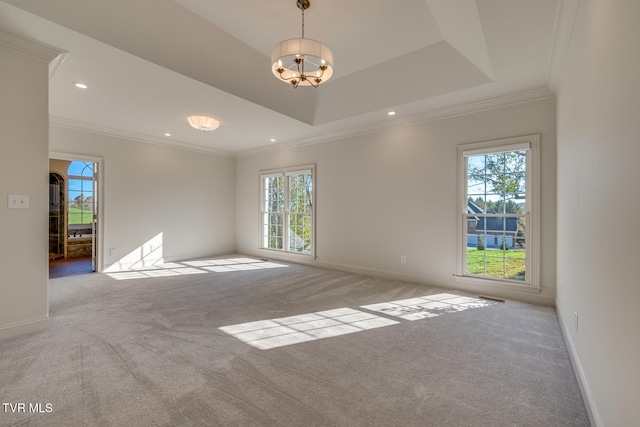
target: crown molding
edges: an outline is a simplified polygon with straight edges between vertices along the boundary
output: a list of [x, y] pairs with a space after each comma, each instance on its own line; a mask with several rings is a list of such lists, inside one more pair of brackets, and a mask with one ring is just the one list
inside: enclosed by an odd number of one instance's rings
[[484, 111], [526, 103], [554, 97], [555, 95], [549, 87], [544, 86], [526, 89], [505, 94], [494, 97], [467, 102], [449, 107], [442, 108], [434, 111], [422, 114], [416, 115], [404, 120], [403, 123], [414, 123], [427, 122], [445, 119], [463, 115], [478, 113]]
[[245, 157], [258, 155], [279, 150], [323, 143], [378, 132], [385, 129], [410, 124], [414, 124], [446, 119], [458, 116], [472, 114], [488, 110], [541, 100], [555, 96], [554, 92], [547, 86], [543, 86], [476, 101], [469, 102], [434, 110], [429, 112], [388, 121], [378, 122], [368, 125], [282, 143], [270, 146], [247, 150], [237, 153], [200, 146], [175, 140], [169, 141], [155, 137], [116, 129], [99, 126], [52, 116], [50, 118], [50, 124], [54, 126], [137, 141], [151, 144], [226, 157]]
[[236, 154], [236, 157], [253, 156], [287, 148], [298, 147], [333, 141], [341, 139], [374, 133], [389, 128], [411, 124], [421, 123], [446, 119], [458, 116], [471, 114], [504, 107], [551, 98], [555, 96], [554, 92], [547, 86], [543, 86], [498, 96], [460, 104], [435, 110], [429, 112], [388, 121], [379, 122], [369, 125], [298, 140], [260, 148], [247, 150]]
[[40, 62], [47, 64], [65, 52], [65, 51], [49, 45], [33, 40], [25, 38], [15, 34], [0, 30], [0, 49], [25, 56]]
[[557, 93], [564, 70], [569, 49], [574, 31], [574, 27], [581, 4], [581, 0], [559, 0], [557, 8], [554, 39], [554, 43], [547, 72], [547, 86]]
[[49, 81], [52, 81], [55, 75], [56, 75], [62, 64], [68, 56], [68, 52], [64, 51], [66, 52], [63, 52], [51, 61], [49, 67]]
[[96, 134], [125, 139], [171, 148], [208, 154], [224, 157], [234, 157], [234, 153], [228, 151], [210, 148], [175, 140], [168, 141], [163, 139], [147, 135], [100, 126], [90, 124], [58, 117], [50, 116], [50, 125], [75, 130], [83, 131]]

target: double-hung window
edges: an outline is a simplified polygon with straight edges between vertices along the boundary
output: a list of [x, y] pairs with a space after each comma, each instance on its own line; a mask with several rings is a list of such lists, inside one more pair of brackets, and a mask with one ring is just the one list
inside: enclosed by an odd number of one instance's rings
[[300, 167], [264, 171], [260, 173], [261, 199], [261, 209], [260, 213], [261, 223], [261, 248], [301, 254], [314, 255], [315, 192], [314, 183], [314, 164]]
[[476, 282], [507, 287], [524, 286], [538, 290], [538, 247], [539, 235], [538, 204], [539, 196], [538, 157], [539, 135], [531, 135], [502, 140], [460, 145], [458, 151], [460, 169], [458, 243], [458, 275], [470, 279], [480, 279]]

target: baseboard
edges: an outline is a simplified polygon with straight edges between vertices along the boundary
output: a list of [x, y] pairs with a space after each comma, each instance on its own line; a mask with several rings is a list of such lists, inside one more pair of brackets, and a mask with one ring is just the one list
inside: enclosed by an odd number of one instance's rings
[[560, 308], [556, 308], [556, 310], [563, 336], [568, 349], [572, 364], [582, 395], [592, 427], [599, 427], [603, 426], [593, 401], [589, 385], [581, 365], [580, 360], [576, 352], [574, 344], [569, 333], [569, 329], [560, 312]]
[[24, 322], [17, 323], [0, 327], [0, 341], [45, 330], [49, 328], [49, 317], [43, 317], [45, 318], [36, 319]]
[[479, 287], [469, 286], [459, 283], [452, 284], [444, 283], [435, 283], [428, 281], [421, 277], [417, 276], [402, 274], [397, 272], [380, 269], [317, 260], [310, 264], [319, 267], [341, 271], [366, 275], [427, 285], [431, 287], [456, 290], [474, 294], [480, 294], [525, 302], [542, 305], [552, 306], [556, 303], [554, 298], [537, 294], [531, 294], [507, 290], [495, 289], [477, 289]]
[[295, 263], [351, 273], [367, 275], [386, 279], [403, 281], [421, 284], [436, 288], [442, 288], [456, 290], [472, 294], [476, 294], [480, 293], [484, 295], [496, 297], [547, 306], [555, 306], [555, 297], [548, 296], [495, 288], [496, 289], [474, 287], [457, 282], [454, 284], [429, 282], [422, 277], [404, 274], [394, 271], [326, 261], [316, 258], [301, 256], [284, 254], [280, 254], [270, 250], [269, 253], [265, 253], [255, 254], [251, 253], [246, 255], [253, 256], [264, 257], [276, 260]]

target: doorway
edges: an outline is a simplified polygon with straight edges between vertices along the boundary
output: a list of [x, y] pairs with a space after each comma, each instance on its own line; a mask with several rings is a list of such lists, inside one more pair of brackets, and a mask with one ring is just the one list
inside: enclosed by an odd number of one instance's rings
[[64, 158], [50, 158], [50, 180], [49, 203], [50, 208], [49, 227], [49, 278], [60, 277], [95, 272], [99, 270], [98, 243], [99, 234], [98, 219], [98, 190], [99, 162], [92, 159], [73, 160]]

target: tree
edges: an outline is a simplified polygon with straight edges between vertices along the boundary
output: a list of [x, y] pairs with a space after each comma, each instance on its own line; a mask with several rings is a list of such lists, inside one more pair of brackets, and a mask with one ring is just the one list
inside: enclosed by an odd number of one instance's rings
[[309, 172], [303, 174], [293, 175], [289, 177], [289, 208], [290, 212], [289, 219], [289, 228], [291, 249], [303, 252], [309, 251], [312, 243], [312, 212], [313, 190], [312, 176]]
[[82, 209], [83, 207], [84, 202], [85, 198], [84, 194], [81, 194], [74, 198], [74, 200], [70, 206], [75, 208]]
[[[509, 152], [468, 157], [468, 188], [475, 198], [471, 196], [467, 199], [483, 209], [485, 214], [523, 214], [523, 208], [516, 201], [525, 199], [526, 191], [526, 151], [513, 151]], [[525, 248], [525, 218], [517, 217], [516, 245], [521, 248]], [[502, 248], [506, 249], [503, 239]]]
[[283, 249], [283, 234], [284, 190], [284, 176], [266, 178], [266, 195], [265, 199], [268, 221], [267, 225], [268, 229], [267, 234], [269, 239], [268, 244], [268, 248]]
[[[473, 161], [469, 160], [468, 175], [468, 179], [469, 183], [483, 184], [489, 193], [500, 196], [500, 200], [493, 202], [503, 204], [493, 206], [496, 210], [491, 209], [491, 211], [498, 213], [518, 213], [517, 205], [513, 200], [523, 199], [526, 192], [526, 154], [523, 150], [510, 152], [493, 154], [478, 156], [484, 161]], [[488, 200], [485, 211], [489, 212]]]
[[[309, 172], [285, 176], [277, 176], [265, 178], [265, 232], [268, 239], [268, 248], [281, 249], [302, 252], [310, 251], [312, 240], [312, 211], [313, 189], [312, 176]], [[287, 195], [288, 204], [285, 208], [285, 194]], [[288, 236], [288, 241], [283, 240]], [[285, 211], [289, 212], [286, 216]]]

